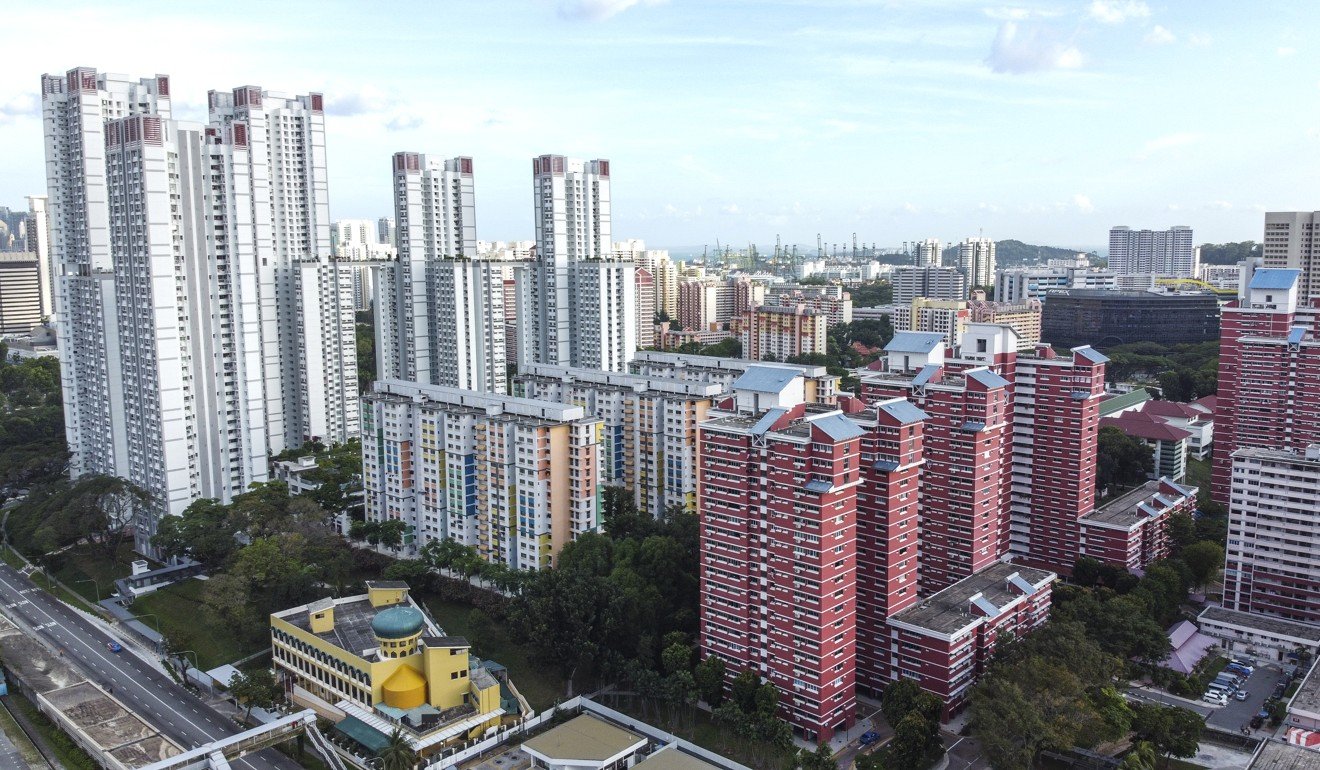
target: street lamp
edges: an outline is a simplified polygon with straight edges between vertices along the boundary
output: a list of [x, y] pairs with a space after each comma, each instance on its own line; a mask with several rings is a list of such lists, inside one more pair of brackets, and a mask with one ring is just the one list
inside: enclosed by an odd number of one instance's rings
[[87, 579], [75, 580], [74, 583], [90, 583], [94, 585], [95, 593], [96, 594], [98, 606], [100, 602], [99, 583], [95, 578], [89, 578]]

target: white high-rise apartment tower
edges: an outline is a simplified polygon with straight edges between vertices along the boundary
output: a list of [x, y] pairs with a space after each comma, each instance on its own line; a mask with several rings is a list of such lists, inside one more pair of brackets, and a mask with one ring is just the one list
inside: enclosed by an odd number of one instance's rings
[[1299, 287], [1302, 297], [1320, 296], [1320, 212], [1266, 212], [1265, 217], [1265, 228], [1263, 248], [1264, 267], [1269, 268], [1297, 269], [1301, 271]]
[[996, 242], [989, 237], [966, 238], [959, 246], [959, 269], [966, 278], [968, 287], [988, 287], [994, 284], [996, 276]]
[[1196, 256], [1193, 241], [1193, 230], [1188, 226], [1175, 226], [1162, 231], [1134, 230], [1125, 226], [1117, 226], [1110, 229], [1108, 267], [1119, 275], [1144, 274], [1194, 278], [1196, 273]]
[[636, 350], [634, 262], [617, 259], [612, 251], [610, 209], [610, 164], [608, 160], [585, 161], [549, 154], [533, 159], [533, 178], [536, 260], [519, 268], [516, 276], [519, 308], [519, 362], [623, 371]]
[[80, 68], [42, 78], [51, 245], [55, 268], [56, 312], [67, 435], [73, 476], [99, 472], [125, 478], [148, 490], [154, 503], [138, 513], [136, 546], [145, 551], [160, 515], [180, 513], [194, 498], [228, 499], [267, 477], [269, 455], [309, 439], [341, 442], [359, 433], [353, 316], [333, 294], [335, 267], [329, 260], [322, 107], [320, 94], [284, 98], [250, 86], [210, 95], [211, 121], [207, 126], [172, 121], [169, 78], [160, 75], [135, 81]]
[[475, 258], [477, 251], [474, 175], [471, 157], [442, 158], [404, 151], [394, 155], [395, 231], [399, 256], [397, 263], [383, 267], [377, 282], [377, 341], [378, 377], [500, 394], [507, 392], [503, 274], [501, 265]]
[[916, 249], [914, 253], [914, 265], [918, 267], [940, 267], [942, 263], [942, 244], [939, 239], [929, 238], [915, 244]]
[[47, 196], [43, 195], [28, 196], [29, 212], [25, 224], [25, 240], [27, 250], [36, 255], [40, 285], [40, 311], [43, 318], [51, 318], [54, 313], [54, 269], [50, 247], [50, 229], [47, 207]]

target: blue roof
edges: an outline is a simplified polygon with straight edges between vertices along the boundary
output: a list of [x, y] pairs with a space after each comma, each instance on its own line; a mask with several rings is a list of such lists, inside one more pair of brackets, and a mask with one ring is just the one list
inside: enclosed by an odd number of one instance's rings
[[1287, 339], [1287, 343], [1291, 345], [1300, 344], [1304, 339], [1306, 332], [1306, 328], [1298, 326], [1290, 329]]
[[976, 381], [989, 388], [997, 388], [1009, 386], [1009, 382], [1004, 378], [990, 370], [986, 369], [972, 369], [965, 373], [968, 378]]
[[874, 470], [885, 472], [891, 472], [900, 468], [899, 463], [893, 461], [881, 460], [877, 460], [873, 465]]
[[928, 419], [928, 415], [924, 411], [905, 399], [898, 399], [877, 404], [877, 410], [881, 410], [898, 420], [902, 424], [908, 424], [922, 421]]
[[831, 483], [827, 481], [818, 479], [816, 480], [812, 480], [806, 483], [805, 488], [806, 490], [817, 493], [826, 493], [832, 490], [833, 487]]
[[1087, 346], [1074, 349], [1075, 353], [1094, 363], [1106, 363], [1110, 361], [1108, 357], [1091, 347]]
[[942, 364], [926, 364], [913, 379], [913, 385], [926, 385], [942, 368]]
[[939, 345], [944, 343], [944, 335], [937, 333], [905, 331], [898, 331], [884, 349], [887, 352], [930, 353]]
[[987, 425], [983, 422], [977, 421], [965, 421], [960, 427], [961, 430], [969, 432], [979, 432], [985, 429]]
[[780, 367], [760, 366], [751, 366], [744, 371], [733, 384], [733, 388], [761, 392], [780, 392], [796, 377], [800, 374], [798, 370]]
[[376, 615], [371, 624], [373, 633], [379, 639], [402, 639], [418, 633], [423, 629], [425, 621], [420, 611], [412, 607], [404, 605], [396, 605], [381, 611]]
[[852, 421], [840, 414], [833, 414], [810, 421], [812, 425], [818, 427], [836, 441], [842, 441], [863, 436], [865, 432], [862, 428]]
[[1249, 289], [1287, 290], [1292, 288], [1298, 280], [1301, 271], [1297, 269], [1286, 269], [1268, 268], [1255, 271], [1249, 285]]
[[757, 422], [751, 429], [752, 434], [759, 437], [768, 432], [779, 419], [788, 412], [786, 409], [776, 407], [768, 410]]

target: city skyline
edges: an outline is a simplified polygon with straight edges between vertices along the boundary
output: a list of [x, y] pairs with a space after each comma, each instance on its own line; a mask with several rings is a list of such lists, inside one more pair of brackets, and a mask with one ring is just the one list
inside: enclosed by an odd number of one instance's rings
[[[312, 16], [299, 6], [262, 11], [260, 26], [248, 21], [256, 6], [238, 2], [228, 17], [202, 16], [159, 4], [87, 11], [70, 2], [10, 14], [13, 29], [49, 29], [73, 10], [89, 21], [58, 36], [17, 36], [11, 50], [28, 65], [0, 73], [0, 140], [12, 150], [0, 164], [0, 196], [12, 206], [44, 189], [38, 90], [40, 73], [88, 64], [103, 72], [169, 74], [178, 91], [177, 118], [205, 120], [205, 91], [248, 82], [274, 91], [325, 93], [332, 218], [377, 218], [392, 209], [387, 165], [395, 151], [432, 148], [472, 157], [481, 177], [482, 233], [489, 239], [531, 238], [533, 211], [526, 190], [527, 159], [548, 152], [609, 159], [625, 171], [615, 189], [614, 233], [676, 250], [728, 242], [771, 249], [775, 235], [811, 251], [817, 231], [829, 244], [857, 238], [884, 246], [932, 236], [951, 243], [976, 234], [1061, 246], [1102, 247], [1111, 225], [1157, 228], [1186, 223], [1205, 242], [1261, 238], [1261, 211], [1308, 209], [1303, 191], [1317, 170], [1318, 111], [1304, 95], [1315, 89], [1314, 53], [1302, 45], [1306, 9], [1282, 6], [1246, 19], [1214, 7], [1174, 8], [1132, 0], [1056, 3], [781, 2], [756, 5], [604, 0], [523, 3], [494, 19], [477, 4], [447, 5], [444, 15], [416, 5], [383, 19], [344, 4]], [[1259, 117], [1286, 98], [1291, 107], [1268, 121]], [[120, 46], [146, 31], [153, 46]]]

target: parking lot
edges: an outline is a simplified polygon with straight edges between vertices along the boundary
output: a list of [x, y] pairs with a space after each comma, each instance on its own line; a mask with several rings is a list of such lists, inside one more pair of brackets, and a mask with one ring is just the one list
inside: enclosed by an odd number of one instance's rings
[[1271, 665], [1256, 668], [1252, 674], [1244, 683], [1242, 688], [1250, 694], [1247, 700], [1239, 701], [1232, 699], [1223, 707], [1213, 707], [1207, 720], [1209, 724], [1228, 730], [1238, 730], [1248, 725], [1252, 718], [1261, 708], [1266, 699], [1270, 697], [1284, 673], [1279, 667]]

